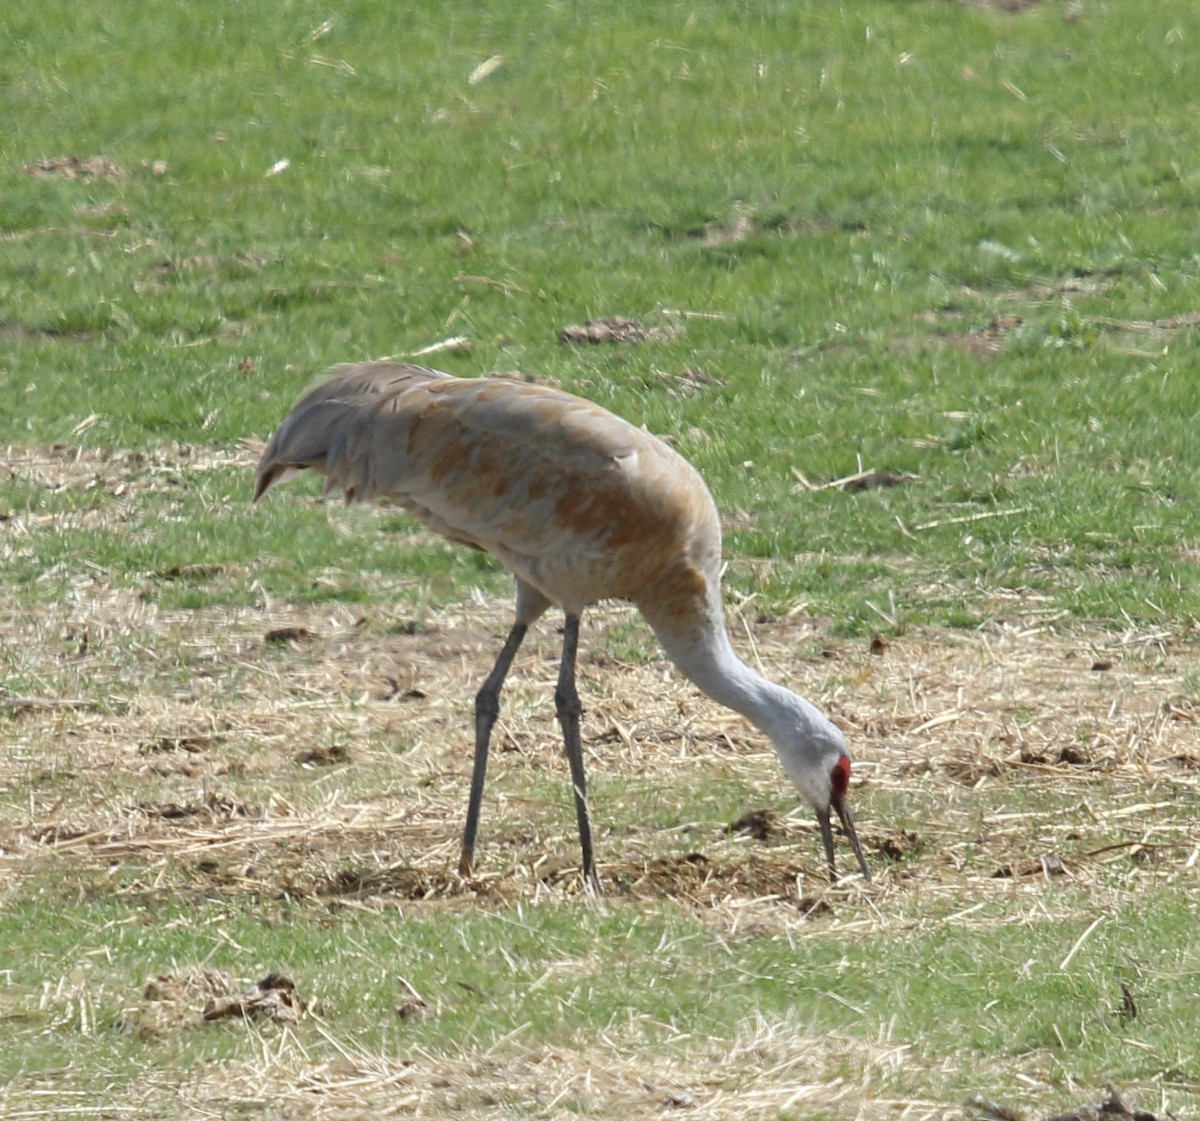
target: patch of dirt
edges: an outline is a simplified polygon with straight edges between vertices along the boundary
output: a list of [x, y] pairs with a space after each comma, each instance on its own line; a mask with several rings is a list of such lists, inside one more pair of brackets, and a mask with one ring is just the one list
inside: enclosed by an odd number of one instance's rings
[[233, 1017], [246, 1020], [266, 1019], [282, 1023], [294, 1024], [298, 1021], [304, 1005], [292, 980], [277, 973], [271, 973], [255, 983], [231, 993], [216, 995], [206, 1004], [202, 1013], [202, 1021], [209, 1022]]
[[304, 627], [296, 626], [285, 626], [268, 630], [262, 639], [265, 645], [305, 644], [314, 641], [317, 637], [315, 633]]
[[299, 753], [296, 757], [296, 762], [302, 766], [328, 766], [348, 763], [352, 757], [348, 745], [337, 743], [329, 745], [323, 745], [308, 749]]
[[[29, 486], [53, 492], [68, 489], [85, 490], [102, 489], [117, 497], [126, 497], [135, 487], [139, 492], [167, 490], [183, 485], [185, 472], [199, 472], [229, 468], [253, 469], [259, 456], [250, 446], [227, 449], [211, 449], [188, 444], [171, 444], [149, 451], [93, 448], [58, 442], [48, 449], [11, 449], [6, 453], [5, 469], [11, 478], [20, 479]], [[26, 523], [31, 530], [45, 524], [31, 516]]]
[[805, 492], [815, 492], [824, 490], [835, 489], [853, 493], [876, 489], [883, 489], [904, 486], [917, 481], [919, 477], [907, 473], [873, 469], [861, 470], [850, 475], [815, 483], [811, 482], [798, 468], [792, 468], [792, 474], [798, 484], [794, 489]]
[[1047, 854], [1033, 861], [1029, 861], [1017, 866], [1006, 864], [998, 868], [992, 875], [997, 879], [1031, 876], [1056, 876], [1066, 874], [1068, 870], [1062, 858], [1053, 854]]
[[[518, 1041], [465, 1053], [440, 1054], [420, 1046], [402, 1048], [403, 1056], [365, 1051], [353, 1041], [333, 1038], [340, 1056], [330, 1061], [314, 1061], [301, 1046], [271, 1048], [283, 1054], [264, 1070], [261, 1062], [216, 1064], [186, 1084], [182, 1094], [188, 1114], [219, 1115], [232, 1102], [269, 1102], [280, 1115], [322, 1121], [374, 1117], [501, 1117], [517, 1112], [542, 1117], [591, 1116], [636, 1121], [659, 1121], [670, 1116], [703, 1118], [707, 1121], [793, 1116], [869, 1116], [850, 1100], [857, 1079], [877, 1079], [879, 1066], [895, 1062], [896, 1044], [868, 1043], [849, 1035], [818, 1033], [787, 1017], [753, 1021], [731, 1042], [697, 1036], [673, 1048], [647, 1047], [613, 1028], [581, 1049], [571, 1043], [526, 1045]], [[881, 1109], [886, 1114], [902, 1112], [906, 1121], [934, 1121], [948, 1116], [945, 1106], [888, 1101]], [[420, 1016], [429, 1003], [406, 993], [402, 1003]], [[486, 1000], [486, 993], [460, 982], [461, 999]], [[328, 1039], [337, 1025], [322, 1024]]]
[[261, 816], [258, 811], [233, 798], [209, 791], [202, 803], [152, 802], [139, 802], [135, 810], [148, 818], [174, 822], [185, 820], [200, 819], [206, 823], [214, 823], [234, 819]]
[[[369, 605], [261, 603], [174, 611], [87, 571], [63, 598], [30, 612], [10, 598], [0, 604], [0, 679], [30, 683], [0, 758], [0, 792], [11, 812], [0, 824], [0, 888], [9, 899], [62, 892], [102, 899], [133, 924], [195, 901], [213, 916], [214, 962], [238, 961], [225, 914], [255, 915], [267, 926], [300, 912], [328, 923], [332, 938], [363, 910], [411, 917], [589, 905], [553, 700], [561, 638], [554, 619], [531, 630], [505, 686], [472, 878], [455, 872], [471, 769], [474, 695], [506, 633], [511, 603], [473, 595], [412, 625], [412, 607], [392, 606], [393, 585], [375, 576]], [[1141, 886], [1193, 875], [1200, 776], [1200, 698], [1194, 690], [1198, 634], [1187, 626], [1108, 632], [1069, 624], [1029, 594], [996, 590], [988, 606], [996, 620], [973, 631], [888, 632], [881, 656], [818, 619], [731, 608], [735, 641], [768, 675], [804, 691], [844, 728], [855, 760], [851, 804], [875, 879], [828, 880], [814, 815], [798, 802], [767, 743], [739, 717], [706, 700], [659, 656], [623, 659], [638, 617], [622, 604], [588, 612], [579, 666], [592, 819], [607, 909], [679, 909], [730, 948], [827, 935], [856, 940], [911, 931], [925, 901], [963, 928], [1062, 920], [1082, 905], [1115, 914]], [[560, 1049], [514, 1039], [455, 1058], [403, 1047], [403, 1060], [337, 1038], [339, 1016], [317, 1017], [267, 971], [288, 965], [248, 958], [237, 974], [173, 965], [122, 1002], [114, 1026], [167, 1051], [184, 1032], [245, 1033], [251, 1052], [191, 1073], [155, 1115], [219, 1115], [232, 1102], [270, 1102], [290, 1117], [485, 1115], [500, 1102], [649, 1121], [677, 1112], [708, 1116], [897, 1113], [927, 1121], [966, 1111], [952, 1103], [894, 1101], [886, 1087], [926, 1077], [929, 1059], [896, 1039], [810, 1036], [806, 1019], [755, 1016], [719, 1040], [696, 1039], [648, 1052], [626, 1037]], [[13, 459], [16, 469], [57, 485], [153, 487], [177, 470], [175, 450], [130, 458], [70, 450]], [[400, 1038], [457, 1004], [490, 999], [451, 976], [418, 994], [397, 979], [382, 1008]], [[87, 1085], [68, 1074], [53, 1084], [22, 1084], [31, 1108], [71, 1113]], [[97, 974], [68, 984], [57, 1006], [80, 1024], [113, 971], [99, 958]], [[295, 1016], [335, 1044], [328, 1062], [291, 1043]], [[1153, 1011], [1152, 993], [1121, 995], [1110, 977], [1114, 1022]], [[263, 638], [271, 629], [321, 636], [278, 653]], [[736, 809], [697, 791], [741, 791]], [[360, 533], [368, 513], [329, 512]], [[836, 832], [839, 869], [854, 868], [847, 844]], [[981, 1084], [1006, 1085], [1009, 1058]], [[24, 521], [22, 533], [55, 532], [53, 524]], [[187, 460], [228, 462], [197, 448]]]
[[757, 841], [766, 842], [781, 835], [779, 816], [769, 809], [759, 809], [747, 813], [729, 824], [726, 828], [727, 833], [743, 833]]
[[[1085, 1105], [1069, 1111], [1045, 1117], [1045, 1121], [1110, 1121], [1110, 1119], [1127, 1118], [1133, 1121], [1159, 1121], [1155, 1114], [1129, 1105], [1117, 1087], [1108, 1085], [1105, 1100], [1099, 1103]], [[1028, 1113], [995, 1102], [976, 1093], [968, 1099], [967, 1104], [979, 1117], [991, 1121], [1035, 1121]]]
[[[410, 608], [391, 608], [389, 576], [372, 576], [370, 607], [325, 603], [296, 607], [267, 603], [173, 611], [82, 568], [69, 596], [29, 613], [11, 599], [0, 606], [0, 680], [36, 682], [38, 689], [0, 695], [0, 711], [14, 716], [14, 747], [0, 754], [0, 787], [15, 815], [0, 825], [0, 883], [11, 889], [42, 872], [142, 899], [179, 892], [360, 905], [498, 906], [579, 892], [578, 847], [553, 703], [560, 640], [553, 622], [533, 629], [505, 686], [473, 879], [455, 873], [473, 742], [472, 701], [505, 634], [511, 603], [474, 596], [414, 623]], [[1051, 878], [1102, 883], [1112, 868], [1160, 876], [1188, 860], [1195, 842], [1177, 808], [1200, 792], [1200, 703], [1193, 677], [1198, 636], [1185, 628], [1103, 633], [1051, 617], [1031, 593], [995, 589], [985, 607], [998, 620], [970, 633], [913, 630], [872, 643], [839, 641], [826, 621], [747, 614], [734, 633], [773, 679], [789, 682], [833, 715], [846, 732], [854, 758], [852, 805], [876, 881], [828, 883], [814, 818], [796, 799], [767, 743], [738, 716], [706, 700], [656, 652], [636, 663], [614, 655], [642, 625], [632, 608], [610, 604], [588, 612], [579, 670], [599, 871], [614, 898], [677, 901], [722, 927], [784, 929], [830, 907], [838, 922], [870, 890], [873, 910], [854, 921], [884, 924], [915, 888], [972, 898], [1037, 889]], [[169, 446], [146, 452], [101, 452], [65, 444], [46, 450], [13, 450], [7, 468], [32, 488], [106, 488], [124, 501], [102, 504], [95, 518], [206, 469], [254, 468], [258, 450]], [[685, 799], [715, 776], [747, 792], [739, 811], [665, 828]], [[57, 517], [16, 510], [4, 524], [6, 543], [57, 530]], [[918, 833], [879, 807], [923, 806], [932, 797], [938, 812]], [[1040, 809], [1039, 792], [1068, 788], [1088, 813]], [[660, 792], [663, 811], [622, 805], [623, 783]], [[368, 532], [373, 512], [334, 510], [350, 532]], [[182, 564], [166, 578], [205, 578], [211, 569]], [[839, 868], [848, 867], [848, 846], [837, 836]], [[295, 649], [284, 659], [269, 649], [284, 642]]]
[[65, 340], [75, 342], [87, 342], [93, 337], [92, 332], [85, 330], [66, 332], [50, 327], [34, 327], [12, 321], [0, 321], [0, 338], [12, 340], [28, 344]]
[[712, 222], [706, 226], [700, 239], [702, 244], [709, 248], [739, 243], [747, 239], [760, 229], [759, 223], [748, 213], [739, 211], [727, 222]]
[[[707, 855], [696, 851], [680, 855], [603, 862], [598, 869], [606, 896], [648, 901], [669, 899], [707, 911], [740, 901], [789, 908], [792, 913], [811, 914], [831, 913], [829, 898], [801, 895], [799, 887], [813, 872], [791, 854], [783, 858]], [[466, 878], [449, 869], [400, 864], [380, 869], [344, 868], [325, 880], [312, 885], [316, 898], [334, 899], [348, 897], [361, 901], [388, 896], [411, 902], [482, 902], [492, 906], [515, 901], [541, 886], [570, 896], [585, 893], [577, 858], [541, 857], [529, 865], [518, 865], [507, 872], [486, 872]]]
[[190, 580], [201, 581], [228, 574], [243, 574], [247, 571], [244, 567], [219, 563], [204, 562], [196, 563], [177, 564], [154, 573], [154, 577], [165, 580]]
[[919, 843], [918, 833], [908, 830], [901, 830], [874, 842], [874, 848], [876, 852], [890, 860], [898, 862], [913, 853]]
[[184, 736], [162, 736], [154, 740], [141, 744], [138, 749], [138, 755], [146, 756], [182, 752], [192, 754], [202, 754], [221, 741], [219, 737], [209, 736]]
[[157, 976], [147, 982], [138, 1001], [124, 1010], [119, 1022], [119, 1028], [147, 1038], [162, 1038], [184, 1029], [223, 1019], [266, 1020], [286, 1024], [297, 1023], [305, 1006], [292, 980], [275, 972], [250, 985], [240, 985], [227, 971], [199, 966]]
[[974, 357], [982, 359], [990, 358], [999, 354], [1003, 348], [1005, 338], [1019, 329], [1023, 322], [1020, 316], [1012, 314], [997, 317], [985, 326], [964, 334], [947, 334], [942, 337], [942, 341], [965, 351]]
[[956, 0], [956, 2], [971, 7], [992, 9], [1012, 13], [1018, 13], [1026, 11], [1036, 6], [1041, 0]]
[[167, 276], [195, 272], [214, 272], [223, 267], [232, 267], [256, 272], [275, 262], [275, 258], [251, 251], [236, 253], [226, 259], [209, 253], [185, 258], [171, 258], [161, 261], [154, 265], [154, 272], [162, 276]]
[[732, 861], [712, 858], [698, 851], [678, 856], [657, 858], [638, 864], [622, 864], [605, 868], [605, 880], [612, 884], [612, 893], [644, 899], [668, 898], [688, 901], [700, 906], [709, 906], [728, 898], [800, 902], [796, 884], [806, 875], [803, 868], [786, 860], [750, 858]]
[[409, 901], [433, 901], [465, 896], [476, 897], [498, 894], [489, 890], [491, 880], [469, 880], [449, 870], [434, 870], [411, 866], [394, 866], [382, 869], [343, 868], [325, 881], [314, 884], [313, 889], [317, 897], [350, 897], [358, 899], [382, 895], [396, 896]]
[[673, 325], [649, 327], [637, 320], [622, 315], [589, 319], [582, 324], [569, 325], [560, 329], [558, 336], [561, 342], [575, 344], [628, 343], [668, 340], [677, 336], [681, 329]]
[[46, 158], [27, 165], [25, 169], [27, 173], [36, 178], [64, 178], [68, 179], [99, 178], [114, 180], [127, 177], [128, 173], [121, 165], [108, 157], [96, 155], [82, 158], [73, 156]]
[[654, 371], [659, 380], [672, 396], [690, 398], [711, 388], [721, 387], [725, 384], [724, 380], [698, 367], [687, 367], [675, 375], [659, 370]]

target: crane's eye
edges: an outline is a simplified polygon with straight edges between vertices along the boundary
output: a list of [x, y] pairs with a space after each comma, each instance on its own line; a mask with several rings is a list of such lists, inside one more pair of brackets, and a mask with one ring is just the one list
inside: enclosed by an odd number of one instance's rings
[[842, 754], [832, 769], [830, 777], [831, 789], [831, 799], [838, 800], [844, 798], [848, 790], [851, 771], [851, 763], [848, 756]]

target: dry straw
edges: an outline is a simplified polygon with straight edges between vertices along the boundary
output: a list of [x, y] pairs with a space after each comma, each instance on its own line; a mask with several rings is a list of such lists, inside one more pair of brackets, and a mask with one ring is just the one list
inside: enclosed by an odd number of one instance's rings
[[[0, 889], [17, 898], [55, 876], [85, 880], [124, 866], [137, 874], [111, 878], [130, 902], [178, 892], [371, 908], [502, 908], [567, 898], [579, 892], [573, 818], [552, 708], [558, 642], [551, 620], [523, 650], [511, 677], [497, 736], [476, 879], [454, 874], [469, 769], [471, 699], [507, 624], [508, 605], [478, 594], [412, 623], [380, 584], [370, 607], [271, 605], [168, 612], [80, 562], [67, 574], [69, 595], [36, 613], [0, 604], [2, 678], [22, 685], [0, 693], [7, 729], [0, 773], [6, 804], [0, 831]], [[1052, 882], [1087, 885], [1094, 904], [1059, 968], [1079, 968], [1113, 898], [1133, 886], [1200, 871], [1196, 820], [1180, 811], [1200, 794], [1200, 725], [1194, 679], [1195, 635], [1168, 630], [1089, 631], [1025, 597], [995, 595], [996, 622], [972, 632], [910, 632], [871, 643], [835, 638], [819, 624], [798, 618], [738, 623], [736, 631], [767, 673], [798, 686], [842, 723], [854, 751], [859, 826], [878, 874], [876, 884], [826, 884], [809, 813], [795, 804], [768, 748], [739, 718], [702, 698], [660, 656], [630, 609], [607, 605], [588, 614], [580, 677], [602, 873], [622, 905], [690, 908], [723, 940], [763, 936], [868, 938], [904, 930], [925, 903], [962, 926], [1062, 916], [1073, 903], [1046, 890]], [[738, 1027], [737, 1042], [682, 1038], [645, 1056], [620, 1032], [584, 1050], [507, 1039], [473, 1055], [365, 1055], [322, 1023], [338, 1061], [313, 1061], [287, 1025], [245, 1024], [262, 1035], [261, 1061], [210, 1069], [182, 1085], [148, 1082], [115, 1109], [121, 1116], [202, 1115], [262, 1107], [295, 1117], [437, 1116], [451, 1110], [500, 1115], [515, 1102], [543, 1117], [580, 1109], [607, 1116], [772, 1117], [782, 1114], [921, 1119], [961, 1116], [957, 1108], [903, 1098], [894, 1087], [937, 1077], [936, 1061], [891, 1038], [875, 1042], [814, 1040], [793, 1022], [752, 1019]], [[2, 549], [19, 551], [32, 535], [119, 515], [138, 488], [175, 487], [177, 473], [253, 463], [253, 448], [218, 454], [191, 448], [101, 459], [65, 448], [10, 457], [9, 470], [44, 487], [106, 487], [116, 501], [62, 516], [18, 513], [7, 523]], [[88, 1115], [69, 1079], [0, 1105], [11, 1118]], [[707, 782], [746, 790], [738, 827], [684, 796]], [[64, 979], [60, 999], [93, 1019], [87, 988]], [[162, 1003], [135, 1023], [148, 1032], [175, 1031]], [[891, 807], [936, 806], [936, 820], [896, 821]], [[369, 531], [372, 513], [331, 511], [351, 532]], [[669, 829], [656, 826], [684, 804], [688, 819]], [[630, 647], [652, 652], [646, 662], [620, 657]], [[646, 812], [646, 790], [670, 813]], [[231, 570], [212, 579], [253, 580]]]

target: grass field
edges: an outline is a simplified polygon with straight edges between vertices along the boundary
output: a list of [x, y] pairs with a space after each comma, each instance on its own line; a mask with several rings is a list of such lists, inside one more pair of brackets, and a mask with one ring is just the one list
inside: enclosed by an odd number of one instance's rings
[[[46, 3], [0, 11], [0, 185], [0, 579], [0, 1113], [7, 1118], [480, 1116], [484, 1117], [989, 1118], [977, 1095], [1034, 1119], [1100, 1102], [1109, 1082], [1154, 1117], [1200, 1117], [1200, 787], [1198, 337], [1196, 14], [1191, 0], [588, 5], [105, 4]], [[635, 613], [607, 604], [587, 616], [580, 671], [604, 900], [580, 893], [571, 801], [551, 710], [558, 638], [550, 618], [518, 661], [505, 696], [474, 881], [453, 874], [468, 783], [471, 699], [508, 624], [510, 578], [494, 562], [437, 541], [392, 511], [323, 505], [307, 482], [248, 506], [257, 450], [300, 391], [333, 362], [417, 356], [452, 373], [525, 375], [584, 394], [667, 437], [705, 473], [726, 519], [727, 613], [744, 654], [814, 699], [845, 728], [855, 753], [855, 815], [877, 878], [825, 883], [817, 833], [760, 737], [673, 672]], [[646, 339], [593, 345], [561, 341], [562, 328], [613, 315], [636, 319]], [[296, 985], [253, 993], [260, 1013], [204, 1019], [204, 1007], [273, 972]]]

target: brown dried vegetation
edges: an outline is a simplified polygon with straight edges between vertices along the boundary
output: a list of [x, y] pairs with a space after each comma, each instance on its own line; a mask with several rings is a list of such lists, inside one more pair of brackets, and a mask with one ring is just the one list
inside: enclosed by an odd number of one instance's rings
[[[0, 757], [0, 890], [16, 894], [48, 876], [117, 893], [134, 905], [160, 897], [225, 899], [251, 907], [499, 909], [579, 896], [578, 856], [552, 702], [558, 643], [552, 622], [540, 628], [515, 665], [498, 729], [475, 877], [464, 880], [454, 870], [469, 773], [471, 699], [507, 622], [506, 602], [465, 603], [399, 627], [380, 598], [367, 616], [343, 606], [214, 608], [176, 612], [89, 576], [66, 601], [32, 613], [7, 600], [0, 609], [5, 665], [39, 687], [0, 694], [7, 743]], [[1047, 882], [1087, 884], [1175, 875], [1197, 864], [1200, 840], [1176, 807], [1200, 792], [1200, 724], [1194, 690], [1195, 636], [1168, 631], [1088, 632], [1016, 600], [1008, 617], [975, 632], [907, 632], [874, 644], [839, 640], [817, 623], [792, 619], [746, 624], [766, 673], [793, 682], [837, 717], [855, 750], [855, 807], [877, 883], [826, 884], [810, 812], [795, 805], [767, 745], [736, 716], [709, 703], [662, 661], [632, 665], [606, 654], [608, 632], [628, 633], [632, 609], [607, 605], [588, 614], [581, 678], [601, 873], [614, 906], [687, 907], [723, 938], [796, 937], [816, 923], [852, 939], [907, 921], [915, 895], [959, 908], [959, 924], [997, 922], [983, 902], [1042, 890]], [[904, 1061], [905, 1047], [839, 1039], [838, 1062], [864, 1072], [861, 1085], [831, 1069], [827, 1040], [805, 1040], [767, 1022], [712, 1064], [744, 1063], [739, 1094], [698, 1074], [705, 1057], [633, 1059], [614, 1049], [513, 1048], [470, 1059], [362, 1055], [341, 1040], [342, 1062], [313, 1063], [295, 1054], [245, 1078], [306, 1117], [364, 1116], [384, 1101], [392, 1114], [487, 1108], [487, 1101], [564, 1099], [634, 1118], [699, 1106], [704, 1116], [773, 1116], [788, 1110], [850, 1112], [850, 1099], [881, 1115], [946, 1116], [937, 1103], [889, 1102], [868, 1087], [870, 1070]], [[285, 1024], [303, 1011], [286, 986], [251, 986], [179, 967], [130, 1003], [123, 1023], [146, 1037], [202, 1028], [205, 1007]], [[48, 485], [163, 488], [179, 460], [229, 462], [193, 448], [107, 461], [66, 449], [11, 462]], [[735, 781], [750, 793], [735, 819], [685, 799], [708, 778]], [[196, 1103], [236, 1094], [240, 1068], [205, 1073], [186, 1093]], [[434, 1014], [416, 993], [396, 1009], [401, 1019]], [[1027, 796], [1031, 788], [1063, 792], [1052, 808]], [[911, 805], [937, 805], [936, 816], [914, 817]], [[38, 520], [20, 514], [22, 533], [39, 532]]]

